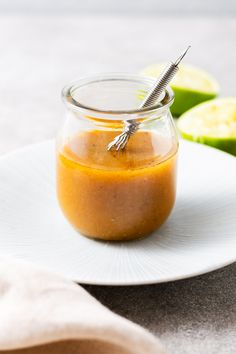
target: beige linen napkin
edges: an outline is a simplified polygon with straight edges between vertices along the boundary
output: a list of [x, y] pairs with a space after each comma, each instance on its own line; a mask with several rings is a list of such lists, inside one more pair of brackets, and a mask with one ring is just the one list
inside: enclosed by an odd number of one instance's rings
[[158, 339], [139, 326], [113, 313], [102, 305], [81, 287], [69, 280], [39, 268], [29, 263], [4, 258], [0, 260], [0, 353], [17, 354], [43, 354], [47, 353], [58, 354], [161, 354], [165, 352]]

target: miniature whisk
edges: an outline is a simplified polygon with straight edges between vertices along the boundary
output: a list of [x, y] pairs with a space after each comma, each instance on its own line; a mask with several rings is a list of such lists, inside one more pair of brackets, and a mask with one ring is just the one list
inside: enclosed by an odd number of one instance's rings
[[[182, 60], [191, 46], [188, 46], [186, 50], [181, 54], [175, 62], [171, 62], [164, 70], [160, 76], [146, 96], [139, 108], [141, 111], [141, 109], [153, 106], [157, 101], [172, 79], [179, 69], [178, 65]], [[121, 134], [115, 137], [113, 141], [109, 143], [107, 149], [110, 150], [113, 148], [118, 151], [124, 149], [131, 135], [135, 134], [139, 127], [140, 123], [134, 120], [128, 120], [124, 122], [124, 128]]]

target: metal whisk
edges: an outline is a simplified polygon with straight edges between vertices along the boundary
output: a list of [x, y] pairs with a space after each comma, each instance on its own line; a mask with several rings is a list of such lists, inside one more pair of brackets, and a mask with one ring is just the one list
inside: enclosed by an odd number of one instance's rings
[[[173, 78], [179, 68], [178, 66], [184, 57], [191, 46], [188, 46], [187, 48], [174, 63], [171, 62], [165, 69], [160, 76], [156, 82], [153, 87], [147, 95], [142, 103], [139, 108], [140, 109], [154, 105], [157, 100]], [[121, 134], [115, 137], [113, 141], [109, 143], [107, 149], [109, 150], [114, 148], [118, 151], [124, 149], [131, 135], [132, 135], [138, 130], [140, 123], [134, 120], [128, 120], [124, 122], [124, 128]]]

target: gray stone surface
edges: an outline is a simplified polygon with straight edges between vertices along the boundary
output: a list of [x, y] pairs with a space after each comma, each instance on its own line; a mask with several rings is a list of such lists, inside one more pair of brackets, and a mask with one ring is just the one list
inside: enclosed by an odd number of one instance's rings
[[[221, 83], [222, 95], [236, 95], [235, 69], [236, 57], [236, 22], [234, 18], [215, 18], [137, 17], [132, 19], [128, 17], [84, 16], [20, 16], [0, 16], [0, 153], [5, 153], [27, 144], [54, 137], [63, 119], [63, 109], [60, 99], [60, 88], [70, 80], [80, 76], [98, 72], [117, 71], [137, 72], [144, 66], [156, 61], [175, 57], [187, 44], [191, 43], [193, 47], [188, 57], [189, 62], [201, 66], [216, 76]], [[85, 286], [89, 291], [101, 301], [116, 312], [144, 326], [160, 337], [172, 353], [182, 354], [186, 353], [201, 354], [236, 353], [236, 281], [236, 265], [231, 265], [221, 270], [192, 279], [157, 285], [134, 287], [105, 287]]]
[[85, 286], [86, 289], [103, 303], [114, 311], [138, 323], [147, 328], [159, 337], [169, 350], [170, 353], [187, 354], [221, 354], [236, 353], [236, 338], [235, 334], [236, 328], [236, 265], [232, 265], [209, 274], [181, 281], [155, 285], [131, 287], [109, 287]]

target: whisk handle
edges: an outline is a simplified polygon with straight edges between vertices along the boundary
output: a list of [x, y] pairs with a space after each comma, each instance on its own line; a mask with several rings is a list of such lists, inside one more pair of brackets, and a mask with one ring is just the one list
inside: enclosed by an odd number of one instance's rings
[[164, 70], [161, 75], [158, 79], [157, 83], [155, 84], [153, 89], [147, 96], [140, 107], [141, 108], [143, 108], [154, 105], [162, 93], [166, 88], [178, 70], [178, 66], [174, 63], [170, 63]]

